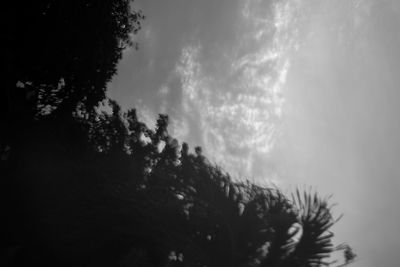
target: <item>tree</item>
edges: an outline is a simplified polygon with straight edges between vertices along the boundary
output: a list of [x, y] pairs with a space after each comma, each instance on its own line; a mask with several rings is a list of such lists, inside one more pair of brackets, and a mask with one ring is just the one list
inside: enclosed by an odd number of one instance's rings
[[[41, 192], [39, 188], [60, 187], [69, 178], [77, 176], [77, 171], [80, 161], [93, 167], [86, 157], [90, 157], [93, 151], [89, 149], [88, 136], [88, 124], [83, 122], [93, 114], [95, 106], [104, 99], [106, 86], [116, 72], [116, 66], [125, 48], [138, 45], [133, 42], [132, 36], [140, 29], [144, 16], [133, 8], [130, 0], [109, 0], [105, 1], [83, 0], [62, 1], [41, 0], [37, 1], [8, 1], [3, 6], [2, 22], [5, 26], [2, 36], [3, 46], [2, 61], [5, 66], [3, 85], [4, 89], [0, 91], [0, 154], [1, 188], [2, 206], [8, 227], [4, 228], [2, 233], [5, 237], [1, 245], [19, 244], [39, 239], [32, 237], [32, 229], [35, 215], [29, 210], [35, 203], [47, 211], [50, 204], [42, 205], [43, 199], [51, 199], [52, 192]], [[66, 205], [59, 197], [53, 196], [58, 204]], [[53, 174], [58, 177], [59, 181], [52, 181]], [[66, 185], [65, 190], [72, 189]], [[93, 176], [99, 174], [92, 171]], [[81, 186], [88, 182], [89, 177]], [[75, 161], [72, 156], [80, 160]]]
[[[3, 6], [2, 22], [5, 27], [2, 35], [3, 45], [2, 61], [5, 66], [3, 88], [0, 92], [0, 153], [2, 174], [17, 166], [19, 160], [26, 158], [27, 148], [36, 142], [47, 148], [54, 138], [64, 138], [64, 148], [69, 151], [74, 150], [84, 150], [87, 137], [86, 125], [79, 122], [91, 116], [99, 102], [105, 99], [106, 86], [116, 72], [116, 67], [125, 48], [138, 45], [133, 42], [132, 35], [139, 31], [144, 15], [133, 8], [131, 0], [108, 0], [104, 1], [88, 0], [50, 0], [24, 1], [7, 1]], [[2, 181], [5, 188], [14, 188], [16, 181], [10, 178]], [[11, 194], [12, 190], [5, 190], [5, 199]], [[42, 142], [47, 139], [48, 143]]]
[[[119, 197], [125, 204], [114, 204], [130, 211], [124, 213], [134, 226], [128, 235], [133, 241], [135, 254], [139, 250], [153, 260], [154, 266], [306, 266], [313, 267], [327, 265], [326, 259], [336, 248], [331, 243], [332, 234], [328, 230], [336, 221], [331, 214], [327, 201], [316, 194], [296, 192], [291, 199], [284, 196], [278, 189], [264, 188], [249, 182], [235, 182], [217, 166], [211, 165], [197, 147], [195, 154], [189, 153], [188, 145], [184, 144], [179, 152], [179, 143], [167, 134], [168, 116], [161, 115], [154, 130], [149, 129], [137, 119], [135, 111], [131, 110], [125, 114], [121, 114], [115, 102], [111, 102], [114, 111], [110, 114], [102, 113], [97, 115], [103, 119], [94, 119], [88, 126], [96, 131], [103, 125], [120, 130], [100, 131], [102, 136], [110, 136], [103, 140], [112, 140], [116, 132], [127, 133], [120, 136], [125, 146], [117, 146], [121, 153], [116, 162], [107, 149], [97, 150], [104, 160], [102, 173], [109, 177], [110, 188], [123, 188], [124, 195], [119, 192]], [[92, 134], [91, 140], [95, 150], [99, 144]], [[111, 165], [116, 165], [118, 170], [106, 171]], [[132, 219], [133, 214], [139, 215]], [[126, 131], [119, 128], [126, 127]], [[293, 240], [296, 235], [298, 240]]]
[[138, 46], [133, 42], [132, 37], [141, 27], [141, 22], [144, 18], [141, 12], [134, 10], [131, 4], [132, 0], [108, 0], [104, 1], [88, 0], [68, 0], [54, 1], [50, 0], [28, 1], [8, 1], [3, 8], [3, 25], [6, 25], [2, 38], [4, 46], [2, 60], [5, 67], [4, 89], [0, 94], [1, 104], [0, 121], [1, 129], [10, 129], [1, 133], [2, 150], [8, 146], [20, 125], [49, 114], [65, 118], [71, 117], [73, 113], [83, 114], [89, 112], [104, 99], [107, 85], [116, 72], [117, 63], [121, 59], [124, 49], [130, 46]]
[[[210, 163], [198, 147], [190, 154], [188, 144], [181, 145], [168, 134], [168, 116], [160, 115], [155, 129], [150, 129], [137, 118], [135, 110], [122, 112], [116, 102], [110, 101], [111, 112], [97, 111], [87, 120], [76, 120], [79, 129], [87, 129], [72, 141], [67, 138], [48, 138], [55, 134], [61, 137], [68, 134], [57, 131], [42, 137], [40, 129], [35, 140], [22, 154], [27, 158], [9, 173], [25, 182], [20, 185], [29, 201], [23, 201], [29, 209], [19, 219], [26, 223], [23, 238], [25, 248], [37, 243], [43, 244], [33, 255], [53, 255], [51, 262], [61, 262], [69, 266], [122, 266], [128, 264], [142, 266], [258, 266], [262, 267], [289, 266], [323, 266], [327, 257], [336, 249], [332, 244], [329, 229], [335, 221], [331, 215], [327, 201], [310, 192], [302, 194], [298, 190], [292, 198], [285, 197], [278, 189], [265, 188], [249, 182], [235, 182], [217, 166]], [[21, 251], [18, 257], [32, 263], [32, 250], [26, 249], [29, 253]], [[71, 149], [69, 145], [78, 139], [85, 149]], [[38, 263], [49, 259], [43, 256]]]

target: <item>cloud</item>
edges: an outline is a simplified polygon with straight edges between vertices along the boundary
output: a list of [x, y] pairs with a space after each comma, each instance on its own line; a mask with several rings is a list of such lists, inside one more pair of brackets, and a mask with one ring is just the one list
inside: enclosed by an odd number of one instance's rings
[[[187, 137], [198, 144], [203, 146], [205, 152], [211, 159], [224, 167], [235, 176], [240, 175], [247, 177], [258, 177], [266, 173], [253, 163], [261, 164], [260, 158], [271, 150], [279, 133], [279, 127], [284, 101], [282, 91], [286, 81], [286, 76], [290, 65], [287, 53], [293, 46], [293, 41], [287, 36], [287, 30], [292, 19], [295, 6], [278, 3], [265, 5], [264, 1], [254, 2], [247, 1], [244, 5], [238, 5], [240, 17], [236, 17], [237, 26], [233, 27], [232, 34], [239, 37], [237, 42], [228, 44], [217, 32], [211, 41], [207, 43], [200, 37], [182, 48], [180, 57], [176, 66], [176, 73], [180, 80], [182, 96], [181, 103], [184, 116], [180, 119], [190, 126]], [[224, 49], [223, 53], [218, 54], [208, 50], [211, 44], [220, 44]]]

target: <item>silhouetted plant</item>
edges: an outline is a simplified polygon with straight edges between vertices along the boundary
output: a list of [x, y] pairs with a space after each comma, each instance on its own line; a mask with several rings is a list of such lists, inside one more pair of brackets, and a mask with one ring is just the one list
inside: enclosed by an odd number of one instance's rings
[[7, 54], [4, 63], [7, 67], [6, 84], [3, 101], [5, 106], [13, 109], [17, 108], [18, 103], [25, 103], [25, 108], [35, 115], [47, 114], [57, 109], [59, 113], [73, 113], [77, 107], [82, 110], [90, 109], [104, 99], [107, 84], [116, 72], [117, 63], [121, 59], [123, 50], [127, 47], [134, 45], [131, 36], [139, 30], [144, 17], [140, 11], [135, 11], [131, 5], [132, 0], [109, 0], [105, 1], [85, 0], [64, 0], [58, 1], [41, 0], [37, 1], [27, 1], [9, 2], [4, 6], [3, 18], [7, 26], [3, 36], [5, 42]]
[[[147, 266], [324, 266], [325, 260], [335, 249], [332, 245], [329, 229], [334, 222], [327, 203], [315, 194], [297, 192], [293, 199], [286, 198], [278, 189], [265, 188], [249, 182], [235, 182], [217, 166], [211, 165], [198, 148], [191, 154], [187, 144], [181, 145], [168, 134], [168, 116], [160, 115], [155, 129], [150, 129], [137, 118], [135, 110], [123, 112], [115, 101], [109, 101], [110, 112], [97, 110], [91, 114], [88, 120], [77, 119], [69, 121], [77, 130], [73, 140], [60, 128], [54, 128], [50, 133], [46, 127], [43, 136], [40, 127], [21, 152], [28, 159], [22, 163], [24, 168], [12, 167], [10, 174], [23, 182], [22, 186], [35, 200], [25, 204], [32, 210], [19, 219], [32, 223], [26, 232], [35, 236], [30, 243], [38, 239], [51, 248], [58, 261], [87, 262], [84, 266], [114, 264], [120, 261], [140, 262]], [[74, 150], [70, 147], [73, 142], [79, 142], [83, 148]], [[55, 134], [59, 138], [49, 138]]]
[[[152, 217], [151, 221], [163, 220], [162, 224], [149, 231], [158, 233], [157, 244], [163, 244], [161, 258], [174, 254], [173, 264], [183, 266], [320, 266], [327, 264], [326, 259], [335, 249], [331, 242], [332, 234], [328, 231], [335, 221], [332, 216], [326, 200], [321, 199], [317, 194], [295, 192], [295, 197], [288, 199], [277, 189], [264, 188], [248, 182], [235, 182], [217, 166], [211, 165], [202, 154], [200, 148], [196, 148], [194, 154], [190, 153], [187, 144], [183, 143], [179, 152], [179, 143], [167, 134], [168, 116], [161, 115], [154, 130], [149, 129], [137, 119], [135, 111], [131, 110], [124, 115], [120, 115], [121, 120], [127, 120], [114, 125], [129, 125], [125, 151], [131, 151], [126, 154], [136, 162], [142, 162], [137, 192], [145, 196], [146, 204], [142, 213], [146, 214], [146, 206], [152, 210], [151, 214], [142, 215]], [[147, 142], [141, 137], [148, 137]], [[175, 255], [182, 255], [181, 260]]]

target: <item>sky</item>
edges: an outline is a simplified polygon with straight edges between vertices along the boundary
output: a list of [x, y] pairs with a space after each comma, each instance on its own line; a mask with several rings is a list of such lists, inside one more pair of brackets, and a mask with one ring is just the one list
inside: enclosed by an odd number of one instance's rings
[[141, 119], [153, 127], [158, 113], [167, 113], [170, 118], [170, 133], [181, 142], [186, 141], [192, 148], [200, 144], [207, 158], [221, 166], [235, 178], [244, 178], [264, 184], [274, 184], [289, 192], [298, 186], [304, 188], [312, 187], [323, 196], [333, 194], [332, 201], [338, 204], [334, 209], [334, 215], [345, 214], [334, 228], [336, 242], [348, 242], [359, 256], [353, 267], [398, 267], [397, 255], [400, 250], [400, 209], [397, 205], [400, 187], [400, 74], [400, 1], [392, 0], [204, 0], [171, 0], [167, 1], [135, 0], [134, 6], [141, 9], [146, 17], [141, 31], [134, 37], [140, 48], [125, 51], [118, 68], [118, 74], [109, 86], [108, 94], [125, 108], [136, 107]]

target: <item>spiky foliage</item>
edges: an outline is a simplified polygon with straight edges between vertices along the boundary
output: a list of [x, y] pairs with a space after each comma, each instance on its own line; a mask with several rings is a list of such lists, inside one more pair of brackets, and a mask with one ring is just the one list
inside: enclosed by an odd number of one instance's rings
[[320, 198], [317, 193], [312, 194], [311, 192], [307, 193], [306, 191], [302, 193], [297, 189], [295, 194], [293, 194], [293, 202], [295, 207], [297, 208], [298, 220], [302, 228], [302, 235], [293, 252], [283, 261], [281, 266], [293, 266], [306, 267], [327, 266], [330, 264], [323, 260], [330, 256], [334, 249], [331, 239], [333, 237], [333, 233], [328, 230], [337, 220], [334, 219], [332, 215], [326, 199]]

